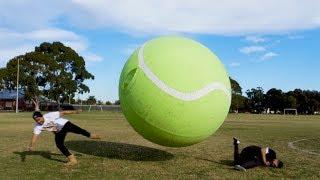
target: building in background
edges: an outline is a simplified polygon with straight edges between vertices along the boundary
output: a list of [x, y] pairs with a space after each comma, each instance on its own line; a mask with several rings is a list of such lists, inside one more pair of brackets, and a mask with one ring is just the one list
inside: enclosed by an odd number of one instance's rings
[[[16, 90], [4, 90], [0, 91], [0, 111], [15, 111], [16, 105]], [[25, 100], [24, 92], [21, 90], [18, 95], [19, 102], [18, 106], [20, 111], [24, 111], [27, 110], [33, 106], [32, 103], [29, 102]]]

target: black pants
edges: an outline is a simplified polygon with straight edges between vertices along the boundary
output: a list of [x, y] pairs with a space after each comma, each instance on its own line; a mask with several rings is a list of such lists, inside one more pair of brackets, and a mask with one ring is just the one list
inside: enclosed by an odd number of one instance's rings
[[245, 168], [247, 169], [263, 165], [262, 161], [258, 158], [254, 157], [253, 158], [251, 154], [248, 150], [251, 148], [244, 148], [239, 155], [239, 151], [238, 144], [237, 144], [235, 145], [234, 146], [234, 165], [240, 165]]
[[83, 129], [79, 127], [68, 121], [64, 126], [59, 132], [55, 133], [55, 140], [57, 148], [66, 156], [72, 155], [71, 154], [64, 144], [64, 141], [66, 136], [68, 132], [76, 133], [77, 134], [81, 134], [87, 137], [90, 137], [90, 133]]

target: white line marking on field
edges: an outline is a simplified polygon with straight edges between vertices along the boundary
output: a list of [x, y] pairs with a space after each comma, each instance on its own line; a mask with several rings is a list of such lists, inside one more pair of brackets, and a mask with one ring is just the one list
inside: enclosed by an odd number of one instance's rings
[[319, 153], [317, 153], [310, 151], [298, 148], [299, 147], [294, 146], [294, 142], [295, 143], [308, 140], [314, 139], [316, 138], [309, 138], [307, 139], [302, 139], [290, 142], [288, 142], [288, 147], [289, 147], [296, 150], [306, 153], [314, 155], [320, 155]]
[[185, 101], [191, 101], [199, 99], [212, 91], [218, 90], [222, 90], [227, 96], [229, 100], [230, 101], [231, 101], [231, 97], [230, 92], [225, 86], [225, 85], [219, 82], [213, 82], [198, 90], [193, 92], [189, 92], [187, 93], [181, 92], [175, 89], [170, 87], [158, 78], [145, 63], [144, 60], [144, 56], [143, 54], [144, 48], [146, 44], [144, 44], [139, 50], [138, 54], [139, 66], [149, 79], [159, 88], [163, 91], [172, 96], [178, 99]]

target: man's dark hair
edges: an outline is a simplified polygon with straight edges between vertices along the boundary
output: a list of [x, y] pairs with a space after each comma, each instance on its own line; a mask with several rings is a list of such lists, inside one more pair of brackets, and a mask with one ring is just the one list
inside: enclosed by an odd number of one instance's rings
[[284, 164], [283, 163], [282, 161], [279, 161], [277, 168], [282, 168]]
[[35, 119], [39, 117], [43, 117], [43, 116], [40, 111], [35, 111], [32, 116], [34, 120]]

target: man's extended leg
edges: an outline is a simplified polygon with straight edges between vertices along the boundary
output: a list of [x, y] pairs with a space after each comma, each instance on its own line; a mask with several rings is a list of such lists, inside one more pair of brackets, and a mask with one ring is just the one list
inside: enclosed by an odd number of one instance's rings
[[238, 147], [240, 143], [240, 141], [238, 139], [234, 138], [233, 137], [234, 153], [234, 168], [240, 171], [246, 171], [246, 169], [239, 164], [241, 163], [240, 160], [239, 147]]
[[73, 154], [71, 154], [64, 144], [64, 142], [67, 132], [62, 129], [61, 131], [55, 134], [55, 140], [57, 148], [68, 158], [68, 162], [67, 165], [73, 165], [77, 164], [77, 161]]
[[90, 139], [91, 134], [87, 131], [81, 128], [76, 125], [75, 125], [69, 121], [64, 125], [63, 129], [67, 132], [70, 132], [83, 135], [84, 136], [89, 137]]
[[240, 164], [243, 168], [247, 169], [259, 166], [261, 166], [261, 163], [256, 159], [252, 160], [249, 160]]
[[233, 137], [234, 152], [234, 165], [239, 165], [240, 163], [240, 158], [238, 144], [239, 146], [240, 142], [238, 139], [234, 138]]
[[66, 136], [66, 132], [61, 132], [61, 131], [55, 134], [55, 140], [57, 148], [61, 151], [61, 153], [65, 155], [67, 158], [70, 154], [71, 156], [71, 154], [64, 144], [64, 141]]
[[81, 128], [74, 124], [69, 121], [65, 124], [64, 129], [68, 132], [73, 132], [71, 133], [81, 134], [92, 139], [98, 139], [102, 138], [100, 136], [96, 134], [92, 134], [87, 131], [86, 130]]

